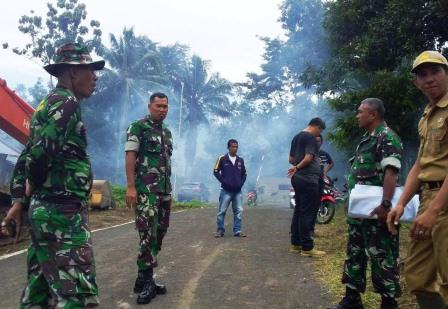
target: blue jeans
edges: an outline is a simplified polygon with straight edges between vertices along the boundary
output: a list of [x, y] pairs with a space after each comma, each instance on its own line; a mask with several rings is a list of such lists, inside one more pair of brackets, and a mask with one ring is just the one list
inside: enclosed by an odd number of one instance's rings
[[241, 191], [237, 192], [232, 192], [222, 189], [219, 198], [219, 203], [217, 213], [217, 231], [223, 233], [225, 232], [224, 223], [225, 215], [230, 203], [232, 203], [232, 207], [234, 218], [233, 234], [241, 233], [241, 224], [243, 208], [242, 205], [242, 195]]

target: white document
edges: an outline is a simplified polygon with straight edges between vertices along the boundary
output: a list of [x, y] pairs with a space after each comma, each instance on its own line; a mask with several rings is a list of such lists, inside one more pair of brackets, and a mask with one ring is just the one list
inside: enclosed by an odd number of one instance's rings
[[[349, 202], [348, 216], [355, 218], [364, 218], [377, 219], [376, 215], [370, 217], [370, 214], [375, 208], [381, 204], [383, 193], [383, 187], [367, 185], [360, 185], [356, 184], [354, 188], [350, 191]], [[412, 222], [417, 215], [419, 206], [419, 198], [416, 194], [406, 206], [400, 221], [407, 222]], [[394, 209], [403, 191], [403, 187], [397, 187], [391, 202]]]

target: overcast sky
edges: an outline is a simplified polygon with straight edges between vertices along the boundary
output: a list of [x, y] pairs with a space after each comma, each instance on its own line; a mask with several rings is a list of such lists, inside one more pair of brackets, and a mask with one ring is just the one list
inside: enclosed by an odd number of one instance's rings
[[[262, 61], [263, 45], [257, 36], [278, 37], [283, 33], [278, 21], [280, 0], [142, 0], [113, 1], [99, 0], [83, 0], [87, 7], [87, 20], [95, 19], [100, 21], [103, 34], [103, 42], [108, 43], [109, 32], [119, 36], [123, 28], [133, 26], [136, 35], [146, 35], [152, 40], [164, 45], [179, 42], [190, 46], [191, 51], [212, 62], [212, 70], [220, 72], [222, 76], [234, 82], [244, 80], [246, 72], [259, 72], [259, 67]], [[50, 1], [32, 0], [16, 0], [2, 6], [0, 22], [1, 31], [0, 43], [8, 42], [11, 47], [22, 46], [30, 40], [18, 30], [18, 19], [32, 9], [42, 16], [47, 12], [46, 3]], [[48, 78], [46, 73], [39, 64], [24, 57], [13, 54], [11, 48], [7, 50], [0, 49], [0, 78], [7, 80], [8, 84], [13, 87], [19, 82], [30, 86], [40, 77]]]

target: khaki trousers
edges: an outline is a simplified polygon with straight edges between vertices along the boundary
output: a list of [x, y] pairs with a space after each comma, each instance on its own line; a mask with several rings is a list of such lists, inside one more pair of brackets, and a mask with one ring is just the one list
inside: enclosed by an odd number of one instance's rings
[[[408, 251], [408, 255], [405, 261], [405, 276], [409, 291], [414, 294], [421, 292], [426, 293], [439, 293], [448, 305], [448, 207], [445, 205], [445, 209], [440, 212], [429, 239], [421, 240], [411, 240], [410, 246]], [[419, 214], [423, 213], [428, 207], [431, 200], [433, 200], [439, 191], [439, 189], [428, 190], [424, 189], [422, 193], [421, 203], [419, 211]]]

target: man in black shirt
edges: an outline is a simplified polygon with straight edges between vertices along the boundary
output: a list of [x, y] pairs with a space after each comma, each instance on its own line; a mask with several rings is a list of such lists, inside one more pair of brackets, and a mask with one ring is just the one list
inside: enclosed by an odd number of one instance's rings
[[318, 257], [326, 254], [325, 252], [314, 249], [314, 243], [310, 233], [314, 230], [315, 219], [319, 205], [319, 180], [321, 175], [320, 166], [319, 150], [316, 141], [316, 137], [320, 135], [326, 126], [323, 120], [319, 118], [313, 118], [309, 123], [307, 127], [293, 138], [289, 158], [289, 163], [293, 165], [288, 171], [288, 176], [293, 178], [291, 181], [295, 191], [295, 198], [296, 204], [291, 225], [291, 244], [290, 251], [299, 253], [303, 256]]

